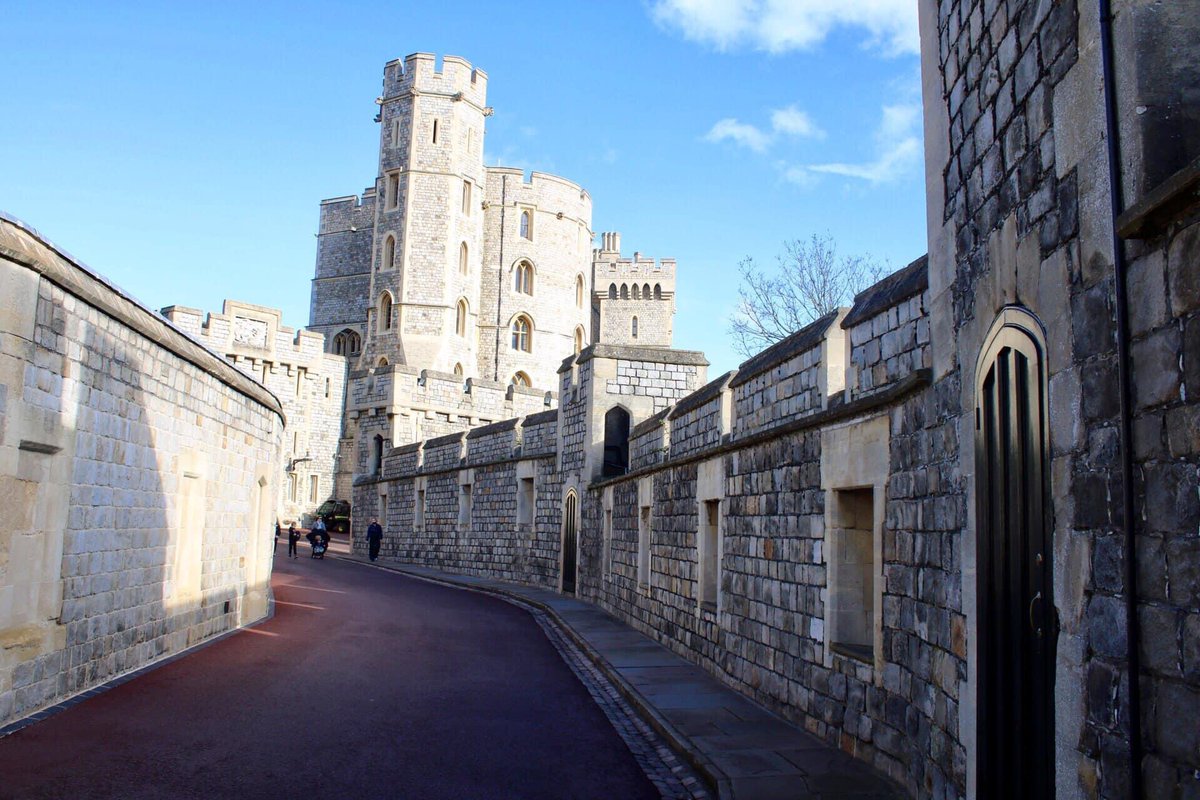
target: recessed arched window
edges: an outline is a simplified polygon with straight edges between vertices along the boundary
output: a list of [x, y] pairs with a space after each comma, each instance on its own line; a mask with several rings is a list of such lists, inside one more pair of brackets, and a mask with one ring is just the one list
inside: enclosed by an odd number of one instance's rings
[[374, 457], [373, 470], [374, 474], [379, 474], [382, 470], [382, 466], [384, 450], [384, 438], [380, 435], [374, 436]]
[[532, 240], [532, 213], [529, 209], [522, 211], [520, 219], [519, 228], [520, 236], [525, 239]]
[[469, 270], [469, 255], [468, 246], [466, 242], [460, 244], [459, 259], [459, 269], [461, 274], [468, 274]]
[[608, 293], [609, 299], [617, 299], [618, 295], [617, 287], [615, 283], [610, 284]]
[[513, 375], [511, 382], [513, 386], [528, 388], [532, 386], [530, 377], [525, 373], [519, 371]]
[[517, 316], [512, 323], [512, 349], [525, 352], [531, 352], [533, 326], [531, 320], [526, 316], [522, 314]]
[[389, 361], [385, 356], [381, 356], [377, 362], [377, 367], [382, 368], [380, 367], [385, 367], [389, 365]]
[[574, 353], [577, 354], [581, 352], [584, 346], [584, 339], [585, 335], [582, 326], [577, 326], [574, 335]]
[[627, 284], [622, 284], [620, 292], [621, 299], [629, 299], [629, 288]]
[[651, 288], [649, 284], [645, 284], [643, 287], [642, 294], [643, 299], [651, 299]]
[[464, 180], [462, 190], [462, 213], [469, 216], [471, 212], [472, 185], [469, 180]]
[[578, 275], [576, 279], [576, 304], [578, 308], [582, 308], [584, 303], [584, 295], [585, 283], [582, 275]]
[[456, 363], [454, 367], [453, 372], [456, 376], [463, 376], [464, 372], [463, 367], [461, 363]]
[[635, 283], [632, 288], [632, 299], [637, 300], [641, 299], [641, 292], [640, 287]]
[[395, 266], [395, 258], [396, 242], [394, 237], [389, 233], [385, 238], [383, 247], [382, 266], [387, 269]]
[[469, 311], [466, 299], [459, 299], [456, 305], [456, 328], [455, 326], [456, 335], [463, 337], [466, 335], [468, 311]]
[[533, 283], [534, 275], [533, 266], [527, 261], [521, 261], [517, 266], [514, 272], [514, 291], [529, 295], [533, 295]]
[[655, 284], [654, 289], [654, 300], [662, 300], [662, 292], [660, 284]]
[[633, 338], [638, 338], [638, 317], [634, 316], [632, 319], [631, 332]]
[[349, 337], [353, 333], [347, 330], [339, 333], [333, 338], [334, 353], [338, 355], [347, 355], [349, 352]]
[[356, 332], [351, 331], [348, 338], [349, 346], [349, 353], [352, 355], [356, 355], [361, 352], [361, 336]]
[[390, 330], [392, 327], [392, 316], [393, 302], [390, 293], [385, 291], [380, 298], [379, 309], [379, 319], [378, 326], [380, 330]]

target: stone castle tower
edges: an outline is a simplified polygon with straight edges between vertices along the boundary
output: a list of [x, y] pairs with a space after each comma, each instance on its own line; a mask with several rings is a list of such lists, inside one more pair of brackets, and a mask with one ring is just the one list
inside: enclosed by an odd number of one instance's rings
[[502, 419], [522, 408], [553, 406], [561, 361], [597, 341], [669, 348], [674, 308], [674, 260], [621, 259], [619, 234], [603, 233], [603, 247], [593, 250], [590, 195], [576, 183], [549, 174], [483, 165], [488, 75], [459, 57], [419, 53], [386, 64], [379, 105], [380, 140], [376, 181], [360, 195], [322, 201], [309, 329], [325, 334], [328, 351], [349, 357], [349, 375], [339, 485], [376, 467], [385, 448]]

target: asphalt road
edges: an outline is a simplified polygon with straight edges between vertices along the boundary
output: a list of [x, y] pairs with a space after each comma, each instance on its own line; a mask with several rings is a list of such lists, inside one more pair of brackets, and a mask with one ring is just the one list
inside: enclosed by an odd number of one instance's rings
[[275, 569], [276, 617], [260, 626], [237, 634], [83, 702], [0, 740], [0, 798], [601, 798], [609, 800], [658, 796], [609, 722], [527, 613], [497, 600], [334, 559], [312, 561], [302, 540], [299, 560], [286, 559], [286, 539], [279, 545]]

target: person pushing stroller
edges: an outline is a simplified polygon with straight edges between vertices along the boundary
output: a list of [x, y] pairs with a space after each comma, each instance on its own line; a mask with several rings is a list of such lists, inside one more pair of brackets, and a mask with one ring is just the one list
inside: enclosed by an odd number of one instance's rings
[[325, 525], [322, 519], [318, 518], [313, 525], [306, 537], [310, 541], [311, 551], [310, 557], [323, 559], [325, 553], [329, 545], [330, 538]]

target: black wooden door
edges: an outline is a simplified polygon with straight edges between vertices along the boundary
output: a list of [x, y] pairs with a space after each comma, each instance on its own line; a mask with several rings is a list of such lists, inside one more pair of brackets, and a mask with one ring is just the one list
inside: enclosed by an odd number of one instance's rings
[[576, 521], [577, 499], [575, 493], [569, 493], [564, 506], [564, 523], [562, 562], [562, 591], [574, 593], [576, 589], [577, 549], [577, 525]]
[[1053, 797], [1053, 696], [1056, 619], [1051, 600], [1050, 527], [1047, 516], [1045, 457], [1046, 452], [1045, 389], [1040, 347], [1027, 333], [1015, 327], [1005, 327], [986, 353], [976, 412], [978, 626], [978, 796], [981, 800], [1036, 799]]

